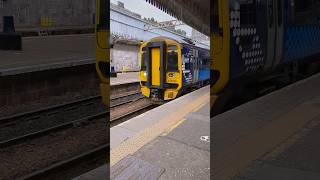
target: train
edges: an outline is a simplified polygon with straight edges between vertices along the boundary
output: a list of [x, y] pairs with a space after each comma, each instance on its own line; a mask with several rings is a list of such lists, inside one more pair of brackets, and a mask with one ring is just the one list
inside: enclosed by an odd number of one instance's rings
[[156, 103], [162, 103], [166, 101], [174, 99], [189, 91], [193, 88], [198, 88], [210, 83], [210, 52], [209, 48], [201, 47], [188, 39], [176, 40], [166, 37], [159, 36], [142, 43], [140, 47], [140, 83], [142, 95]]
[[95, 32], [96, 56], [96, 64], [95, 62], [97, 74], [100, 80], [100, 89], [101, 95], [103, 102], [107, 109], [108, 109], [109, 105], [110, 95], [109, 89], [111, 88], [109, 87], [110, 81], [110, 42], [108, 41], [110, 33], [110, 22], [109, 24], [110, 17], [109, 8], [110, 6], [109, 1], [103, 0], [96, 0], [95, 28]]
[[234, 97], [237, 98], [248, 95], [250, 87], [257, 87], [257, 84], [268, 84], [267, 82], [274, 81], [280, 84], [284, 82], [293, 82], [298, 78], [307, 74], [311, 74], [319, 72], [320, 39], [320, 0], [213, 0], [211, 10], [211, 54], [212, 58], [211, 67], [211, 116], [222, 113]]

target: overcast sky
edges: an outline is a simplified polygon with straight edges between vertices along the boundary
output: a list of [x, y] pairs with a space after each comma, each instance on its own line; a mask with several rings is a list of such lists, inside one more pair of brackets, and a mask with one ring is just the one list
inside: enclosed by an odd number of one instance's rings
[[[148, 3], [144, 0], [111, 0], [112, 3], [117, 4], [117, 1], [123, 2], [124, 3], [124, 7], [129, 10], [139, 14], [143, 17], [150, 18], [152, 17], [159, 22], [163, 21], [174, 20], [175, 18], [169, 15], [152, 5]], [[186, 31], [188, 36], [192, 36], [191, 35], [192, 28], [186, 25], [182, 25], [182, 26], [175, 27], [178, 29], [182, 29]]]

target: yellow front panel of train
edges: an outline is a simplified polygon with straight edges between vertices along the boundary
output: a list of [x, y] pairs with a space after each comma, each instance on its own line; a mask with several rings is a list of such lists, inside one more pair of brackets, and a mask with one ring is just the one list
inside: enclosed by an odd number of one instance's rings
[[155, 86], [160, 86], [160, 48], [152, 48], [151, 53], [152, 60], [151, 58], [152, 66], [152, 85]]

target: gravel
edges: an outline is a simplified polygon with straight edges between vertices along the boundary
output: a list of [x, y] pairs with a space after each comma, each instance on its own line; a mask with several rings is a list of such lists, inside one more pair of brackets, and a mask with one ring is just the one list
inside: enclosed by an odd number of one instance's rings
[[80, 154], [99, 146], [109, 142], [109, 130], [106, 119], [101, 119], [80, 127], [76, 127], [63, 131], [51, 133], [50, 135], [31, 140], [20, 144], [0, 149], [0, 179], [14, 179], [30, 173], [33, 171], [44, 168], [52, 164]]

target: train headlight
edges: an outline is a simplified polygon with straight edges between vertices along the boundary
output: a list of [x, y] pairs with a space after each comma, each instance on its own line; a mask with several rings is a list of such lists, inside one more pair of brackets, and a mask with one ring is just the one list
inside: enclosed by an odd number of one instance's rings
[[144, 72], [144, 76], [147, 76], [147, 74], [148, 73]]

